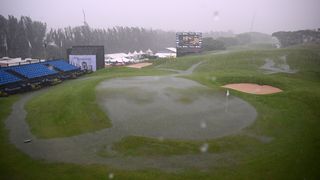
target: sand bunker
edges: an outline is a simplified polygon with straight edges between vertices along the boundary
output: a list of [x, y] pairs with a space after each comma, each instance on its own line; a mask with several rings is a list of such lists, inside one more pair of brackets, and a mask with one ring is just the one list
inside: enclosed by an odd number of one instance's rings
[[134, 64], [126, 66], [126, 67], [135, 68], [140, 68], [138, 69], [152, 65], [152, 63], [137, 63], [139, 64]]
[[221, 87], [223, 87], [236, 90], [239, 91], [252, 94], [271, 94], [275, 93], [282, 92], [282, 90], [278, 88], [273, 87], [268, 85], [262, 85], [247, 83], [240, 83], [238, 84], [230, 84], [223, 86]]

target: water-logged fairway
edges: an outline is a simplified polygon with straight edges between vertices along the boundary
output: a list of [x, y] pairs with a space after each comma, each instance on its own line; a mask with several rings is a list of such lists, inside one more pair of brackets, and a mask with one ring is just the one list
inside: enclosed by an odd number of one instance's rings
[[152, 76], [147, 77], [141, 77], [121, 78], [104, 81], [97, 88], [97, 99], [99, 103], [107, 113], [112, 122], [113, 128], [120, 129], [128, 134], [135, 135], [163, 138], [186, 139], [207, 139], [226, 135], [234, 133], [247, 126], [254, 121], [257, 114], [254, 108], [246, 102], [236, 97], [232, 96], [226, 97], [225, 93], [214, 91], [193, 81], [172, 76]]
[[[136, 135], [148, 137], [156, 137], [161, 141], [165, 139], [204, 140], [235, 133], [252, 123], [257, 115], [256, 110], [248, 103], [232, 95], [227, 97], [224, 92], [215, 91], [194, 81], [177, 77], [177, 75], [190, 75], [200, 63], [195, 64], [185, 71], [179, 71], [176, 75], [158, 76], [139, 76], [124, 78], [117, 78], [103, 81], [96, 87], [97, 101], [112, 121], [112, 127], [93, 132], [70, 137], [49, 139], [39, 139], [31, 133], [28, 125], [25, 120], [27, 114], [24, 108], [25, 103], [38, 93], [46, 93], [46, 89], [36, 92], [32, 92], [25, 95], [13, 105], [13, 111], [6, 121], [6, 125], [10, 132], [10, 141], [21, 150], [33, 158], [59, 162], [67, 162], [83, 164], [99, 163], [111, 165], [115, 167], [129, 169], [157, 168], [168, 170], [173, 170], [181, 168], [200, 168], [205, 169], [221, 161], [226, 162], [223, 155], [210, 154], [183, 154], [174, 156], [148, 157], [123, 157], [112, 150], [114, 143], [119, 142], [122, 138]], [[22, 142], [27, 138], [33, 139], [29, 144]], [[107, 153], [106, 157], [99, 152]]]
[[[319, 80], [319, 46], [315, 48], [303, 47], [286, 49], [233, 52], [223, 55], [211, 54], [155, 61], [153, 66], [141, 69], [117, 68], [105, 69], [77, 80], [67, 81], [60, 85], [6, 98], [0, 98], [0, 118], [6, 125], [2, 124], [0, 136], [0, 155], [1, 179], [107, 179], [112, 175], [113, 179], [319, 179], [319, 118], [320, 87]], [[132, 108], [150, 108], [166, 109], [167, 113], [155, 111], [142, 111], [150, 117], [150, 121], [158, 116], [163, 116], [162, 121], [168, 121], [166, 116], [170, 113], [180, 117], [171, 119], [174, 125], [168, 126], [183, 134], [189, 134], [178, 130], [190, 127], [184, 121], [194, 123], [194, 129], [198, 128], [200, 132], [213, 131], [214, 127], [208, 121], [202, 122], [206, 117], [196, 116], [194, 121], [189, 119], [191, 114], [198, 110], [210, 112], [216, 110], [208, 105], [212, 101], [218, 103], [220, 98], [222, 102], [221, 108], [225, 111], [226, 99], [224, 90], [219, 87], [225, 84], [242, 82], [272, 85], [284, 89], [282, 93], [267, 95], [253, 95], [230, 90], [228, 116], [231, 112], [232, 101], [238, 97], [254, 106], [258, 114], [256, 119], [238, 133], [217, 138], [205, 139], [204, 134], [177, 140], [165, 129], [159, 129], [146, 123], [146, 118], [139, 124], [140, 115], [134, 114], [129, 110], [121, 110], [122, 106], [117, 109], [122, 117], [130, 112], [132, 117], [124, 118], [128, 126], [121, 126], [107, 110], [106, 100], [118, 101], [126, 97], [124, 103]], [[276, 65], [285, 64], [280, 59], [286, 55], [289, 69], [300, 70], [295, 73], [279, 73], [265, 74], [260, 68], [265, 63], [265, 59], [273, 59]], [[97, 88], [113, 81], [113, 87], [107, 87], [100, 90]], [[172, 68], [175, 75], [158, 70]], [[167, 136], [155, 134], [149, 132], [167, 132]], [[72, 133], [68, 131], [81, 128], [85, 128]], [[116, 86], [118, 81], [124, 82], [122, 86]], [[134, 133], [138, 127], [143, 130], [138, 133]], [[155, 102], [164, 102], [156, 107]], [[28, 143], [23, 142], [27, 139], [33, 139]], [[159, 81], [163, 87], [154, 84]], [[130, 118], [137, 124], [132, 123], [128, 122]], [[200, 61], [204, 63], [197, 67]], [[197, 104], [203, 108], [196, 108]], [[181, 109], [184, 113], [178, 113]], [[39, 131], [33, 131], [36, 127]], [[137, 134], [142, 136], [132, 136]]]

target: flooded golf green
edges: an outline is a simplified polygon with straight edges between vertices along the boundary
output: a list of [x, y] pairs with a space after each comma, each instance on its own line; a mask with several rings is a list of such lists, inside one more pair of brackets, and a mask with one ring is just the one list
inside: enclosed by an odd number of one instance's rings
[[161, 77], [154, 76], [150, 77], [141, 77], [121, 78], [104, 81], [97, 88], [97, 98], [98, 102], [106, 112], [112, 121], [113, 128], [122, 129], [126, 134], [161, 138], [186, 139], [206, 139], [223, 136], [237, 132], [252, 123], [255, 119], [257, 114], [254, 108], [246, 102], [234, 96], [228, 96], [223, 92], [214, 91], [193, 81], [172, 76], [163, 76]]
[[[125, 158], [112, 150], [114, 143], [119, 142], [125, 137], [134, 136], [152, 137], [158, 139], [160, 143], [165, 139], [200, 140], [207, 140], [239, 132], [243, 128], [248, 126], [255, 120], [257, 113], [254, 107], [239, 98], [229, 95], [222, 91], [215, 91], [194, 81], [178, 77], [178, 75], [190, 75], [201, 62], [191, 66], [188, 70], [180, 71], [176, 74], [164, 76], [142, 76], [110, 79], [101, 82], [95, 89], [97, 102], [111, 120], [112, 127], [90, 133], [86, 133], [70, 137], [46, 139], [39, 139], [31, 133], [28, 125], [25, 120], [27, 113], [24, 108], [25, 103], [39, 93], [46, 93], [46, 89], [36, 92], [28, 93], [13, 105], [13, 111], [6, 121], [6, 125], [10, 132], [10, 140], [18, 148], [33, 158], [59, 162], [67, 162], [83, 164], [94, 163], [111, 165], [115, 167], [129, 169], [157, 168], [167, 170], [198, 167], [207, 168], [211, 163], [215, 164], [221, 155], [203, 153], [208, 150], [207, 142], [199, 147], [200, 154], [171, 156], [158, 158], [141, 156]], [[24, 143], [25, 138], [33, 140], [29, 143]], [[101, 156], [101, 152], [108, 155], [107, 157]]]

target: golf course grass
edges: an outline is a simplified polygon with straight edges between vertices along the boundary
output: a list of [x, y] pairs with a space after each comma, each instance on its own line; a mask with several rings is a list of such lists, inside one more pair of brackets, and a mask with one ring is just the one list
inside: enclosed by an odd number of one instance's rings
[[[65, 82], [59, 85], [52, 87], [47, 91], [38, 95], [27, 103], [26, 108], [28, 113], [27, 120], [33, 134], [40, 138], [66, 137], [99, 130], [113, 126], [107, 116], [100, 108], [95, 101], [95, 88], [102, 80], [118, 77], [166, 75], [166, 71], [158, 71], [157, 68], [165, 68], [183, 70], [200, 61], [204, 62], [197, 67], [193, 73], [184, 77], [198, 82], [214, 90], [225, 91], [221, 86], [231, 83], [256, 83], [262, 85], [270, 85], [282, 89], [283, 92], [270, 95], [253, 95], [230, 90], [231, 95], [239, 97], [254, 106], [258, 112], [258, 116], [254, 123], [239, 133], [219, 138], [198, 141], [157, 139], [148, 137], [132, 136], [125, 137], [113, 145], [112, 150], [121, 156], [128, 157], [142, 156], [153, 157], [172, 156], [184, 154], [199, 154], [203, 153], [200, 149], [203, 144], [208, 144], [208, 149], [205, 153], [215, 154], [221, 158], [214, 166], [210, 166], [204, 171], [200, 169], [187, 169], [177, 172], [166, 172], [155, 169], [149, 169], [134, 171], [117, 169], [103, 165], [81, 165], [57, 163], [51, 163], [41, 160], [34, 160], [18, 150], [9, 142], [8, 135], [4, 122], [11, 110], [11, 105], [23, 95], [17, 95], [0, 99], [0, 143], [0, 179], [107, 179], [110, 173], [114, 174], [114, 179], [320, 179], [320, 156], [319, 152], [320, 146], [320, 46], [299, 46], [283, 49], [248, 50], [219, 54], [208, 54], [156, 61], [153, 66], [136, 70], [125, 68], [118, 68], [104, 69], [80, 79]], [[286, 56], [289, 67], [298, 70], [297, 73], [291, 74], [282, 73], [270, 74], [265, 74], [258, 68], [263, 65], [266, 58], [272, 59], [277, 63], [281, 61], [280, 56]], [[188, 103], [190, 99], [181, 99], [181, 101]]]
[[98, 130], [111, 127], [110, 121], [106, 115], [95, 102], [96, 98], [94, 90], [97, 84], [103, 80], [118, 77], [145, 75], [157, 75], [166, 74], [165, 72], [148, 70], [140, 71], [127, 68], [116, 68], [114, 69], [106, 69], [89, 76], [85, 79], [79, 79], [72, 81], [68, 81], [51, 88], [47, 92], [40, 95], [32, 100], [27, 104], [26, 109], [28, 112], [27, 120], [30, 125], [32, 133], [38, 137], [43, 138], [65, 137]]

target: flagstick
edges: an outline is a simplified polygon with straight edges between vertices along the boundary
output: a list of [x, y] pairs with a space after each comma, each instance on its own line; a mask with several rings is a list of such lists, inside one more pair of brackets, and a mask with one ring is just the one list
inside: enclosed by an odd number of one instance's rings
[[226, 105], [225, 112], [228, 112], [228, 98], [230, 94], [228, 89], [227, 91], [226, 94]]

